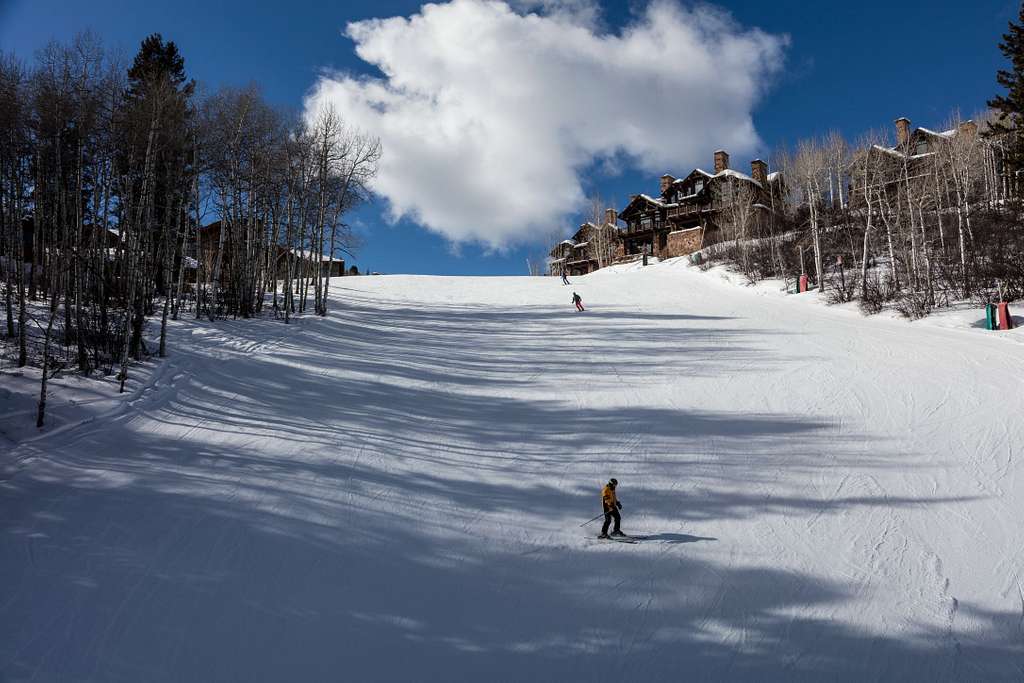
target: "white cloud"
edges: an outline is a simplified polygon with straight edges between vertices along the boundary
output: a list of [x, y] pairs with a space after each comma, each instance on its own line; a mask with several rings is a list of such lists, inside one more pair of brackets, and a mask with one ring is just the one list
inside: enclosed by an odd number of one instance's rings
[[343, 74], [323, 75], [305, 101], [308, 115], [332, 102], [350, 123], [381, 137], [385, 151], [373, 189], [387, 200], [392, 218], [408, 217], [456, 242], [476, 241], [497, 249], [534, 238], [576, 211], [584, 200], [579, 171], [594, 162], [618, 156], [652, 174], [709, 164], [712, 150], [723, 147], [738, 156], [750, 152], [760, 143], [750, 115], [768, 77], [780, 67], [787, 39], [755, 30], [742, 30], [724, 13], [705, 6], [689, 10], [666, 0], [656, 0], [617, 34], [601, 34], [593, 28], [595, 5], [585, 0], [515, 0], [517, 12], [504, 1], [456, 0], [426, 5], [414, 16], [352, 22], [346, 30], [362, 60], [381, 69], [382, 78], [357, 78]]

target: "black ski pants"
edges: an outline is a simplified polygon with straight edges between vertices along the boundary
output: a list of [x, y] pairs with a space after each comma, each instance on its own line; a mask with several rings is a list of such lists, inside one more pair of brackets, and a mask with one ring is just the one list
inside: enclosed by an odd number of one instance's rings
[[619, 533], [620, 529], [621, 518], [618, 509], [614, 508], [606, 508], [604, 514], [604, 523], [602, 529], [602, 534], [607, 534], [612, 521], [614, 518], [614, 531]]

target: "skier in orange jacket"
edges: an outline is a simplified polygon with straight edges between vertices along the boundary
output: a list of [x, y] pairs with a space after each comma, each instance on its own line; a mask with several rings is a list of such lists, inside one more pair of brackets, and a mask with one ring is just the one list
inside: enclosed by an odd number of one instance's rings
[[611, 478], [602, 491], [602, 502], [605, 518], [601, 533], [599, 538], [609, 538], [608, 528], [614, 518], [614, 529], [611, 533], [612, 536], [626, 536], [620, 529], [621, 518], [619, 511], [622, 507], [622, 503], [617, 500], [616, 490], [618, 482], [616, 478]]

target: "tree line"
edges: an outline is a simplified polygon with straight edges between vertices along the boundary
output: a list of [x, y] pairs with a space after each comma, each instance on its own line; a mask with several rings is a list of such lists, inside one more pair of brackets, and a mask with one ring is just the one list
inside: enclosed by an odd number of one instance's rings
[[[329, 303], [328, 279], [338, 254], [350, 253], [358, 240], [344, 217], [366, 198], [382, 152], [380, 141], [346, 125], [339, 113], [328, 108], [309, 118], [270, 106], [255, 87], [226, 88], [201, 96], [176, 45], [157, 34], [146, 37], [130, 64], [125, 64], [87, 32], [67, 44], [51, 43], [29, 65], [10, 55], [0, 55], [0, 260], [6, 352], [16, 366], [38, 365], [42, 370], [38, 425], [43, 422], [47, 379], [67, 365], [84, 374], [117, 372], [122, 392], [131, 364], [151, 354], [166, 355], [167, 322], [187, 313], [199, 317], [276, 315], [288, 323], [295, 313], [327, 314]], [[147, 325], [159, 321], [158, 341], [147, 334]]]

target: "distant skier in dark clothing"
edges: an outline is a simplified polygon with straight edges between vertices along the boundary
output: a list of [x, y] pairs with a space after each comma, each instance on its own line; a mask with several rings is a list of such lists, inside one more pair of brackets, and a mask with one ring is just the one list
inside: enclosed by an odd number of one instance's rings
[[570, 283], [567, 278], [567, 271], [563, 268], [561, 271], [561, 276], [563, 285], [569, 285]]
[[621, 518], [619, 511], [623, 505], [618, 501], [616, 493], [617, 483], [617, 479], [611, 478], [602, 491], [602, 503], [604, 511], [604, 523], [599, 538], [609, 538], [608, 528], [614, 519], [614, 530], [611, 532], [611, 536], [626, 536], [620, 529]]
[[574, 291], [572, 299], [578, 311], [583, 311], [585, 310], [583, 306], [581, 297]]

